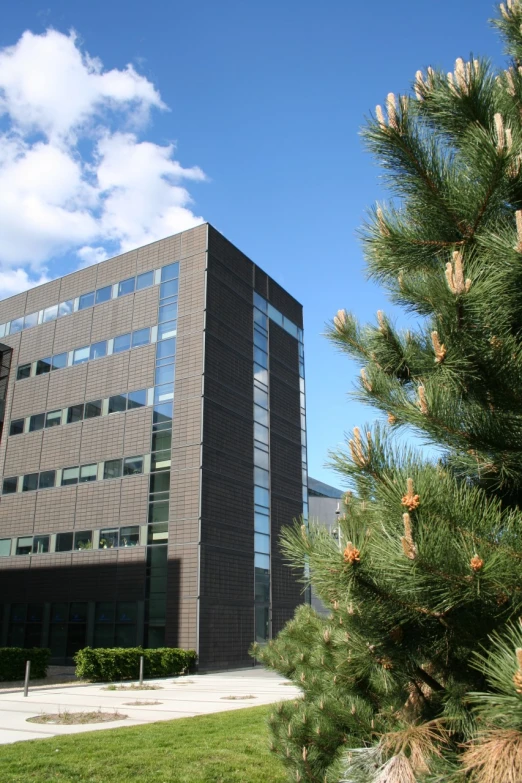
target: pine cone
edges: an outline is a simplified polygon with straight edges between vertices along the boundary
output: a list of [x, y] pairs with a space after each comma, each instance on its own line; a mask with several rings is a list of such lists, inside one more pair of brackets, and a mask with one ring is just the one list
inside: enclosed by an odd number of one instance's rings
[[484, 561], [477, 555], [476, 554], [471, 558], [470, 563], [470, 567], [474, 572], [478, 572], [482, 569], [484, 565]]
[[360, 562], [360, 551], [353, 546], [352, 542], [348, 542], [348, 543], [344, 551], [344, 562], [352, 564]]
[[522, 694], [522, 671], [518, 670], [513, 677], [513, 681], [517, 693]]

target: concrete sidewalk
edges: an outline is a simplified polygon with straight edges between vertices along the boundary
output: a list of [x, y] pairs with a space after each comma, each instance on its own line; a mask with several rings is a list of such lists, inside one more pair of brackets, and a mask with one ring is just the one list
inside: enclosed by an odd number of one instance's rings
[[[22, 689], [0, 694], [0, 744], [96, 730], [101, 730], [194, 716], [267, 704], [300, 696], [300, 691], [293, 686], [285, 684], [285, 679], [260, 667], [250, 669], [146, 681], [162, 688], [157, 690], [113, 691], [104, 690], [104, 684], [60, 686], [30, 689], [28, 698], [24, 698]], [[64, 712], [91, 712], [99, 709], [103, 712], [118, 712], [129, 716], [125, 719], [108, 723], [71, 725], [36, 724], [28, 723], [27, 719], [42, 714]], [[128, 702], [161, 702], [139, 706], [130, 706]]]

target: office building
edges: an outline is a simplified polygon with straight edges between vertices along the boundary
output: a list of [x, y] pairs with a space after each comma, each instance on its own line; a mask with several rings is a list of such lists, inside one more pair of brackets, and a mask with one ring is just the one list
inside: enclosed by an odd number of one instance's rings
[[207, 223], [76, 272], [0, 302], [0, 597], [0, 646], [50, 646], [54, 662], [66, 662], [82, 646], [177, 646], [197, 650], [202, 669], [251, 665], [248, 649], [253, 640], [265, 641], [278, 632], [303, 599], [302, 587], [277, 550], [279, 530], [308, 510], [302, 308], [296, 300]]

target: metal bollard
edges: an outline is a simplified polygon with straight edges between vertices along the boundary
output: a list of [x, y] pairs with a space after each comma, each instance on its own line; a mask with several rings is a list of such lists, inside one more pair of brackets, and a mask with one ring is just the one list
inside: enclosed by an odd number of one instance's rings
[[142, 687], [143, 685], [144, 663], [144, 656], [140, 656], [139, 677], [139, 683]]
[[30, 669], [31, 663], [29, 659], [28, 661], [26, 661], [25, 675], [24, 692], [24, 697], [28, 696], [29, 685], [30, 673]]

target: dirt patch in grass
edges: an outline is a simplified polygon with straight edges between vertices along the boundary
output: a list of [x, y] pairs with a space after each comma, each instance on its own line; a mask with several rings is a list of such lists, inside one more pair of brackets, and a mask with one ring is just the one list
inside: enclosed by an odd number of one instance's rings
[[163, 689], [162, 686], [151, 684], [145, 684], [115, 685], [111, 684], [103, 688], [102, 690], [113, 691], [131, 691], [154, 690]]
[[258, 698], [254, 695], [229, 695], [231, 696], [227, 696], [221, 697], [221, 699], [230, 700], [246, 700]]
[[138, 701], [131, 702], [127, 702], [127, 706], [140, 706], [159, 705], [163, 703], [159, 701], [150, 700], [148, 701], [142, 701], [136, 700]]
[[128, 716], [117, 711], [108, 713], [99, 710], [88, 712], [71, 712], [65, 711], [57, 713], [46, 713], [27, 719], [27, 722], [42, 724], [67, 725], [102, 723], [126, 719]]

